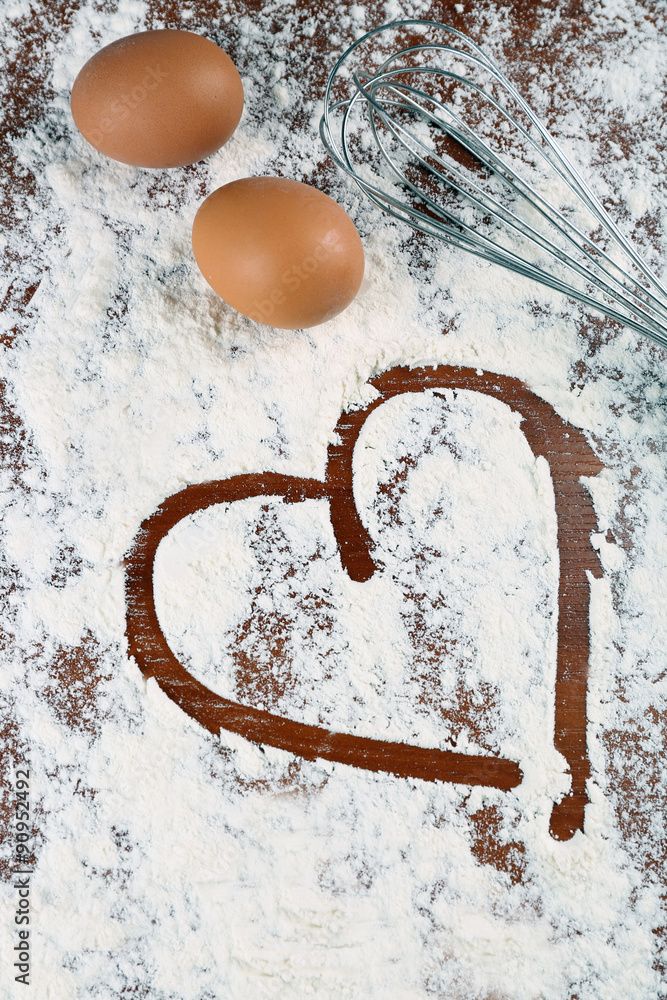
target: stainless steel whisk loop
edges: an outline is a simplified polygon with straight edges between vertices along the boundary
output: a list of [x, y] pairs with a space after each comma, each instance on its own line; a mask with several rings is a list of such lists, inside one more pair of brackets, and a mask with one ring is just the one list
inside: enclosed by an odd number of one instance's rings
[[[320, 133], [324, 144], [336, 162], [373, 202], [395, 217], [421, 231], [563, 293], [667, 347], [667, 289], [626, 238], [549, 132], [491, 58], [468, 37], [448, 25], [408, 18], [373, 29], [350, 46], [334, 66], [328, 81]], [[374, 72], [350, 69], [354, 52], [373, 39], [402, 32], [410, 34], [410, 42], [387, 56]], [[559, 208], [553, 202], [559, 192], [571, 200]], [[447, 36], [446, 43], [431, 40], [439, 31]], [[493, 140], [482, 134], [482, 121], [493, 133]], [[333, 96], [340, 86], [348, 87], [345, 96]]]

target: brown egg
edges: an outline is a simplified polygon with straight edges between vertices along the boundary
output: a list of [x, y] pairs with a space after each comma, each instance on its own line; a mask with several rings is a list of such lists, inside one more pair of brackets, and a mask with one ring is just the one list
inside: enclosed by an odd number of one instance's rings
[[206, 280], [228, 304], [251, 319], [275, 327], [293, 329], [313, 326], [330, 319], [344, 309], [354, 298], [360, 286], [364, 270], [364, 255], [361, 240], [353, 223], [341, 206], [318, 189], [300, 182], [276, 177], [253, 177], [234, 181], [214, 191], [199, 208], [193, 224], [192, 239], [195, 258]]
[[243, 107], [243, 89], [240, 76], [230, 58], [211, 40], [191, 32], [174, 30], [156, 30], [142, 32], [114, 41], [95, 54], [83, 67], [76, 78], [71, 95], [71, 108], [74, 121], [85, 138], [99, 151], [112, 158], [132, 165], [157, 168], [182, 166], [200, 160], [216, 151], [230, 138], [240, 119]]

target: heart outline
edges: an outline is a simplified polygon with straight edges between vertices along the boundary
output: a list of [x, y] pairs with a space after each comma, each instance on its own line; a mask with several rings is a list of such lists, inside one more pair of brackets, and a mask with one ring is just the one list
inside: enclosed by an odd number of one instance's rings
[[223, 728], [257, 743], [278, 747], [310, 760], [321, 758], [398, 776], [511, 789], [519, 784], [523, 775], [516, 762], [493, 756], [471, 755], [355, 736], [304, 724], [218, 696], [190, 674], [172, 652], [158, 623], [153, 594], [153, 567], [158, 545], [182, 518], [210, 506], [258, 496], [280, 497], [287, 503], [326, 498], [343, 568], [353, 580], [364, 582], [375, 572], [370, 539], [354, 502], [352, 455], [364, 422], [377, 407], [399, 394], [447, 388], [477, 391], [505, 402], [522, 415], [522, 430], [534, 455], [543, 455], [549, 464], [556, 502], [558, 550], [560, 558], [554, 744], [567, 760], [572, 779], [571, 791], [553, 807], [550, 826], [552, 835], [566, 840], [583, 827], [587, 779], [590, 772], [586, 744], [586, 680], [589, 652], [589, 582], [587, 571], [598, 578], [603, 573], [590, 537], [597, 526], [593, 504], [579, 477], [597, 475], [603, 467], [579, 430], [562, 419], [553, 408], [515, 378], [468, 368], [441, 366], [430, 368], [394, 368], [369, 381], [379, 395], [368, 407], [342, 414], [336, 426], [336, 444], [329, 446], [325, 481], [266, 472], [193, 485], [166, 499], [142, 524], [126, 557], [126, 633], [130, 651], [145, 677], [154, 677], [163, 691], [189, 715], [216, 736]]

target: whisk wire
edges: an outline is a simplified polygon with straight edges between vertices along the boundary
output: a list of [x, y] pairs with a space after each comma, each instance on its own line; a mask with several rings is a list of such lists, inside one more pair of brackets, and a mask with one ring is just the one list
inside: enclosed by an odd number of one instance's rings
[[[546, 128], [490, 57], [471, 39], [448, 25], [412, 19], [377, 27], [358, 40], [336, 61], [327, 85], [320, 135], [331, 155], [376, 205], [418, 230], [541, 283], [611, 317], [667, 347], [667, 290], [615, 223]], [[536, 156], [534, 170], [543, 163], [587, 210], [597, 225], [588, 235], [552, 203], [477, 131], [452, 104], [408, 80], [411, 75], [414, 82], [434, 80], [460, 88], [502, 119], [504, 129], [512, 129], [524, 152], [532, 150]], [[461, 47], [428, 41], [405, 46], [386, 57], [377, 71], [349, 74], [346, 65], [354, 51], [379, 33], [403, 28], [438, 30], [457, 39]], [[394, 183], [414, 199], [412, 204], [379, 185], [377, 172], [372, 181], [359, 170], [352, 152], [352, 119], [358, 107], [365, 109], [373, 142]], [[406, 156], [413, 176], [419, 170], [482, 214], [482, 225], [495, 221], [494, 238], [482, 232], [411, 179], [401, 158]], [[485, 178], [489, 191], [474, 178], [472, 169], [442, 155], [404, 123], [404, 113], [451, 140], [489, 173]], [[508, 233], [511, 242], [518, 237], [586, 284], [584, 289], [571, 283], [496, 239], [499, 232]], [[528, 127], [484, 86], [458, 72], [461, 62], [471, 70], [488, 75], [521, 113]], [[342, 99], [332, 100], [333, 85], [343, 76], [352, 76], [353, 94]], [[412, 62], [435, 54], [459, 61], [453, 69]], [[549, 226], [548, 236], [520, 213], [520, 205], [526, 206]], [[494, 193], [495, 178], [511, 190], [514, 204], [504, 204]], [[626, 264], [618, 262], [599, 241], [606, 234], [608, 241], [626, 256]], [[342, 116], [339, 145], [332, 123], [340, 112]], [[627, 272], [629, 260], [642, 277]], [[586, 289], [592, 285], [603, 295], [600, 299]], [[553, 242], [556, 232], [569, 250]]]
[[[599, 287], [611, 297], [622, 302], [624, 293], [633, 296], [635, 310], [650, 322], [652, 316], [644, 311], [645, 302], [632, 289], [628, 288], [573, 237], [572, 233], [577, 234], [582, 242], [586, 240], [584, 234], [536, 191], [529, 198], [524, 182], [508, 164], [495, 154], [486, 143], [468, 143], [465, 137], [447, 123], [442, 121], [417, 102], [411, 99], [410, 94], [420, 97], [449, 112], [436, 98], [405, 84], [390, 85], [382, 81], [389, 91], [399, 96], [406, 95], [406, 100], [377, 102], [374, 97], [380, 81], [375, 77], [372, 91], [366, 90], [361, 79], [355, 76], [355, 82], [367, 97], [370, 124], [379, 149], [392, 170], [415, 195], [427, 204], [432, 211], [453, 221], [452, 213], [445, 213], [433, 199], [427, 197], [401, 174], [378, 132], [372, 110], [401, 145], [413, 154], [421, 165], [449, 187], [466, 197], [484, 211], [492, 211], [515, 231], [585, 279], [590, 277], [589, 270], [546, 239], [539, 231], [487, 193], [473, 179], [464, 179], [455, 164], [448, 163], [421, 140], [406, 129], [386, 110], [390, 107], [413, 111], [440, 127], [486, 166], [494, 170], [502, 169], [505, 181], [523, 198], [527, 201], [573, 245], [583, 254], [590, 263], [615, 284], [600, 279]], [[405, 134], [444, 169], [449, 171], [449, 176], [442, 174], [403, 139]], [[596, 249], [601, 258], [617, 269], [615, 262], [601, 249]], [[655, 309], [662, 305], [647, 288], [642, 290], [653, 300]]]

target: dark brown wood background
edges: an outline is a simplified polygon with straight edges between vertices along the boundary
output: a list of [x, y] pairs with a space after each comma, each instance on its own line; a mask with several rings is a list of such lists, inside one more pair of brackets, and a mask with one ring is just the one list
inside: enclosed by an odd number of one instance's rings
[[[461, 13], [449, 2], [432, 4], [432, 16], [479, 38], [485, 15], [502, 8], [511, 32], [501, 54], [519, 88], [529, 80], [533, 67], [550, 75], [559, 100], [568, 97], [575, 103], [583, 98], [568, 82], [568, 68], [572, 63], [572, 43], [592, 24], [591, 5], [577, 0], [537, 3], [533, 1], [466, 3]], [[562, 627], [577, 622], [569, 646], [573, 663], [562, 665], [560, 702], [557, 706], [557, 739], [575, 766], [575, 794], [554, 821], [554, 834], [565, 838], [581, 825], [586, 772], [582, 711], [589, 637], [583, 625], [588, 597], [586, 571], [594, 568], [590, 548], [582, 539], [594, 526], [592, 507], [583, 489], [567, 513], [559, 539], [561, 559], [570, 566], [572, 585], [564, 597]], [[34, 191], [35, 178], [15, 168], [10, 138], [38, 124], [48, 84], [41, 42], [48, 35], [56, 45], [70, 24], [78, 2], [34, 0], [31, 16], [21, 24], [22, 45], [12, 61], [0, 142], [3, 179], [0, 206], [3, 226], [21, 229], [20, 211], [25, 197]], [[664, 817], [665, 794], [658, 781], [648, 799], [633, 780], [638, 756], [657, 773], [667, 745], [646, 749], [644, 720], [638, 718], [625, 728], [604, 734], [608, 780], [621, 834], [648, 875], [664, 883], [667, 866], [667, 847], [647, 853], [642, 846], [656, 812]], [[88, 636], [77, 648], [62, 648], [50, 666], [50, 680], [43, 692], [59, 719], [74, 727], [95, 730], [95, 689], [101, 682], [95, 636]], [[305, 97], [320, 99], [328, 70], [341, 46], [326, 35], [305, 32], [306, 21], [313, 15], [324, 23], [328, 13], [341, 6], [328, 0], [297, 5], [302, 28], [292, 38], [295, 51], [306, 48], [313, 53], [301, 78]], [[507, 871], [515, 882], [523, 879], [522, 844], [507, 839], [498, 810], [486, 806], [473, 815], [474, 849], [479, 861]], [[38, 249], [27, 244], [25, 256], [10, 261], [13, 277], [2, 307], [20, 317], [2, 339], [10, 351], [17, 337], [30, 336], [29, 303], [39, 282], [42, 267]], [[148, 21], [208, 33], [239, 61], [239, 33], [234, 21], [227, 26], [224, 39], [208, 29], [218, 13], [217, 3], [201, 0], [189, 5], [196, 15], [186, 19], [182, 14], [184, 5], [174, 0], [147, 0]], [[4, 467], [18, 472], [32, 463], [30, 433], [3, 395], [1, 456]], [[599, 456], [576, 454], [554, 456], [555, 414], [535, 423], [531, 446], [536, 453], [551, 455], [568, 476], [574, 469], [589, 475], [600, 463], [604, 442], [591, 442]], [[5, 777], [24, 750], [24, 738], [12, 712], [11, 699], [6, 693], [2, 719], [3, 765]], [[633, 520], [621, 518], [615, 540], [631, 553], [633, 542]], [[632, 126], [619, 120], [614, 127], [613, 138], [624, 150], [632, 150]], [[592, 317], [581, 332], [593, 345], [605, 336], [605, 323]], [[337, 534], [344, 550], [346, 534], [358, 530], [350, 511], [339, 518]], [[9, 567], [4, 579], [2, 597], [7, 603], [19, 582]], [[384, 21], [381, 3], [367, 4], [367, 26]], [[573, 374], [573, 384], [586, 380], [591, 349]], [[148, 672], [149, 651], [136, 648], [137, 635], [129, 630], [134, 650]], [[262, 4], [240, 1], [234, 5], [240, 15], [260, 9]], [[330, 167], [325, 164], [314, 179], [326, 190]], [[6, 646], [14, 641], [10, 628], [0, 624], [0, 641]], [[640, 4], [647, 18], [656, 17], [657, 4]], [[610, 27], [599, 32], [599, 51], [604, 55], [606, 40]], [[134, 577], [137, 593], [148, 586], [145, 578]], [[61, 573], [75, 572], [63, 555]], [[3, 821], [8, 820], [8, 800], [3, 799]], [[520, 386], [506, 386], [507, 393], [522, 393]], [[188, 512], [188, 503], [182, 504], [180, 516]], [[633, 483], [627, 482], [628, 498], [632, 495]], [[664, 935], [664, 928], [655, 928], [656, 935]]]

